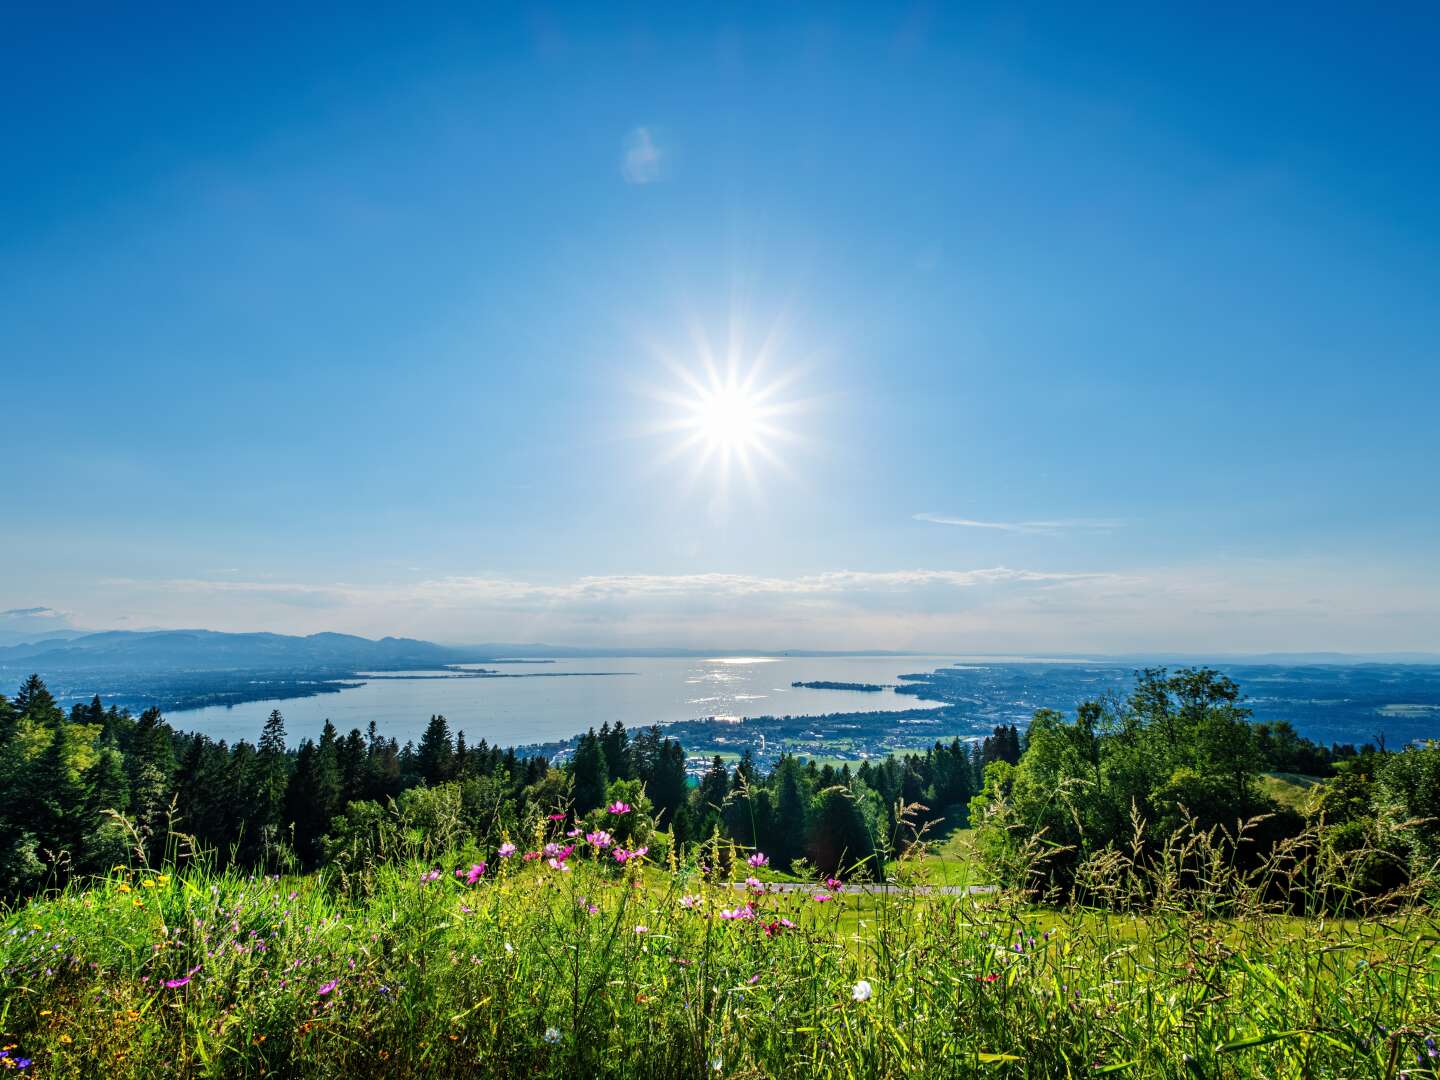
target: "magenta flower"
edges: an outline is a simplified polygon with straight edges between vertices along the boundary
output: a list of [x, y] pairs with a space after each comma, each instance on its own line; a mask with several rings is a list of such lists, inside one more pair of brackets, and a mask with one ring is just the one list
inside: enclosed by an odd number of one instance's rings
[[318, 996], [324, 996], [328, 995], [338, 987], [338, 979], [334, 979], [324, 984], [317, 991]]
[[202, 965], [199, 965], [189, 970], [185, 976], [177, 979], [166, 980], [164, 985], [169, 989], [176, 989], [181, 988], [189, 984], [195, 974], [201, 970]]
[[843, 887], [840, 879], [833, 877], [828, 877], [825, 882], [826, 887], [832, 891], [838, 891]]
[[565, 820], [566, 815], [562, 813], [553, 813], [547, 816], [549, 821], [561, 821]]
[[604, 830], [599, 830], [585, 834], [585, 840], [593, 846], [602, 850], [610, 846], [613, 842], [613, 838], [611, 834]]
[[623, 815], [630, 812], [632, 807], [622, 801], [617, 800], [609, 805], [606, 809], [611, 815]]
[[761, 868], [769, 865], [769, 861], [768, 856], [758, 851], [751, 855], [747, 861], [752, 868]]
[[497, 852], [498, 858], [507, 858], [513, 856], [517, 850], [516, 845], [507, 841], [500, 846]]
[[820, 903], [831, 901], [833, 898], [832, 896], [824, 893], [817, 893], [813, 898], [815, 902]]
[[473, 885], [485, 874], [487, 867], [483, 861], [472, 865], [466, 875], [466, 885]]
[[623, 848], [617, 847], [613, 853], [615, 860], [619, 863], [623, 865], [629, 860], [641, 858], [648, 853], [648, 846], [644, 846], [634, 850], [627, 850]]
[[764, 891], [764, 884], [760, 881], [752, 876], [753, 877], [747, 877], [745, 883], [747, 887], [759, 891]]

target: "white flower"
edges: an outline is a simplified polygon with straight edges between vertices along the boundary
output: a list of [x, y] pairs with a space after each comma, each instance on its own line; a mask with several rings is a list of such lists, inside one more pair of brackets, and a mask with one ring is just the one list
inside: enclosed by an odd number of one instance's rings
[[716, 1073], [723, 1071], [723, 1057], [717, 1056], [711, 1060], [711, 1066]]
[[644, 925], [636, 925], [634, 928], [634, 933], [638, 935], [644, 934], [648, 932], [648, 927]]
[[545, 1042], [552, 1044], [558, 1043], [561, 1039], [561, 1034], [558, 1028], [552, 1026], [547, 1028], [544, 1034], [544, 1038]]
[[852, 999], [858, 1002], [863, 1002], [870, 999], [873, 992], [871, 984], [867, 981], [862, 979], [856, 983], [852, 990]]
[[513, 945], [508, 941], [504, 943], [504, 948], [507, 954], [513, 954]]

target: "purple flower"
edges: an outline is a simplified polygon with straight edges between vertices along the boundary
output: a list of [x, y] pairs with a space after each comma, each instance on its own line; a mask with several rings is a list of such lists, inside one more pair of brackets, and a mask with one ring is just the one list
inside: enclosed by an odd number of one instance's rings
[[585, 834], [586, 841], [595, 847], [602, 850], [609, 847], [613, 842], [613, 838], [611, 834], [604, 830], [599, 830]]
[[769, 859], [765, 854], [757, 851], [748, 858], [747, 863], [753, 868], [761, 868], [769, 865]]
[[334, 979], [322, 985], [317, 992], [318, 996], [326, 996], [336, 989], [338, 985], [338, 979]]
[[606, 808], [608, 813], [615, 815], [623, 815], [629, 813], [633, 807], [628, 804], [618, 800], [613, 802]]
[[168, 989], [176, 989], [181, 988], [189, 984], [195, 974], [201, 970], [201, 965], [198, 965], [188, 971], [185, 976], [176, 979], [166, 980], [164, 984]]
[[517, 850], [516, 845], [507, 841], [500, 846], [497, 852], [498, 858], [507, 858], [513, 856]]

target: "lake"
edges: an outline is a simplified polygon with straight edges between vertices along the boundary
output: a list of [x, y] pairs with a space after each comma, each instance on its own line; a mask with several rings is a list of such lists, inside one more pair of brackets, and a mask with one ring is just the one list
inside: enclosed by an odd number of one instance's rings
[[452, 731], [463, 730], [472, 745], [482, 739], [504, 746], [558, 740], [618, 719], [631, 728], [715, 716], [813, 715], [857, 711], [897, 711], [940, 704], [887, 690], [868, 692], [791, 687], [794, 681], [893, 684], [900, 674], [930, 671], [954, 661], [954, 657], [861, 657], [594, 658], [565, 659], [547, 663], [466, 665], [514, 677], [473, 678], [440, 671], [377, 674], [356, 688], [313, 696], [171, 712], [166, 717], [173, 726], [233, 742], [242, 738], [254, 741], [272, 708], [283, 712], [291, 743], [319, 733], [327, 717], [343, 732], [375, 722], [386, 737], [418, 741], [431, 714], [446, 715]]

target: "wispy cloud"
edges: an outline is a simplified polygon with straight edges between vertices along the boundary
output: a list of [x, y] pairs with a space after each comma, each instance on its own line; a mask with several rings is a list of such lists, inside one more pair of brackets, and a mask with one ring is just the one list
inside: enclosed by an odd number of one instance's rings
[[948, 526], [993, 530], [1029, 534], [1054, 534], [1070, 531], [1109, 531], [1123, 527], [1124, 522], [1108, 519], [1066, 519], [1012, 522], [987, 521], [933, 513], [918, 513], [912, 516], [914, 520]]
[[622, 170], [625, 180], [631, 184], [643, 185], [655, 182], [662, 178], [664, 166], [664, 153], [656, 141], [651, 129], [642, 126], [630, 131], [625, 140], [622, 161]]

